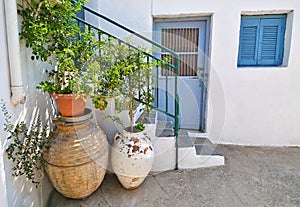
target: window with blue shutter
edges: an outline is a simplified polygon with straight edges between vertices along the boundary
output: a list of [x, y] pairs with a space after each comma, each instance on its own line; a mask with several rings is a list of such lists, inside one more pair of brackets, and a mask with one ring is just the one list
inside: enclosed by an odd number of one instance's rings
[[262, 16], [242, 16], [241, 20], [240, 37], [239, 49], [238, 60], [238, 66], [278, 66], [282, 64], [284, 48], [284, 41], [286, 22], [286, 15], [264, 15]]

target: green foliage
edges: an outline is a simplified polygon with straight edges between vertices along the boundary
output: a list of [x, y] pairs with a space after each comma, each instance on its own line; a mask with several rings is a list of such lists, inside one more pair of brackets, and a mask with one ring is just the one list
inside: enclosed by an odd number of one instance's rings
[[154, 99], [153, 89], [154, 89], [153, 83], [154, 83], [152, 72], [154, 67], [159, 67], [165, 62], [159, 61], [153, 61], [147, 54], [152, 53], [143, 48], [136, 49], [120, 43], [119, 41], [112, 38], [108, 38], [107, 42], [103, 42], [101, 46], [101, 52], [93, 57], [91, 61], [87, 62], [85, 75], [84, 75], [81, 80], [90, 81], [92, 88], [92, 96], [94, 96], [93, 101], [95, 108], [105, 109], [106, 105], [105, 97], [119, 97], [117, 102], [122, 104], [116, 108], [121, 108], [128, 107], [130, 120], [132, 126], [133, 114], [137, 100], [138, 101], [143, 104], [148, 113], [152, 106]]
[[[100, 100], [105, 102], [105, 97], [118, 96], [123, 99], [123, 102], [128, 102], [132, 109], [136, 97], [149, 109], [154, 99], [153, 93], [152, 68], [160, 64], [157, 62], [153, 62], [147, 57], [145, 49], [141, 48], [139, 50], [129, 47], [125, 44], [120, 44], [120, 41], [110, 38], [107, 41], [102, 43], [101, 48], [101, 52], [92, 59], [91, 61], [87, 62], [86, 68], [86, 72], [81, 79], [91, 83], [92, 89], [92, 96], [97, 97], [93, 100], [95, 108], [99, 108]], [[102, 105], [100, 110], [105, 109], [106, 105]], [[130, 114], [132, 114], [132, 110], [130, 110]]]
[[143, 123], [140, 123], [136, 125], [135, 128], [140, 131], [142, 131], [146, 128], [145, 127]]
[[120, 63], [125, 61], [125, 60], [130, 54], [127, 49], [129, 48], [124, 45], [118, 43], [118, 41], [110, 37], [106, 42], [102, 42], [100, 54], [94, 56], [93, 59], [86, 64], [86, 74], [81, 78], [88, 80], [92, 83], [93, 89], [93, 94], [101, 96], [114, 96], [119, 95], [118, 88], [123, 82], [125, 75], [128, 75], [129, 73], [126, 68], [122, 67]]
[[5, 118], [4, 131], [9, 133], [8, 140], [11, 140], [10, 144], [6, 150], [9, 159], [14, 163], [14, 167], [11, 169], [14, 171], [12, 175], [17, 177], [20, 176], [25, 175], [28, 180], [29, 180], [37, 186], [40, 181], [41, 172], [43, 171], [45, 162], [42, 157], [42, 150], [50, 147], [50, 139], [49, 128], [47, 125], [43, 126], [40, 117], [37, 118], [36, 122], [27, 127], [24, 122], [20, 122], [15, 125], [11, 123], [11, 117], [8, 112], [5, 104], [3, 100], [1, 100], [0, 103], [3, 114]]
[[23, 18], [21, 25], [20, 37], [25, 40], [26, 47], [32, 48], [32, 52], [36, 59], [40, 59], [43, 61], [50, 61], [48, 58], [54, 54], [61, 54], [62, 52], [69, 51], [67, 55], [74, 56], [72, 52], [75, 47], [75, 44], [69, 44], [73, 41], [76, 41], [76, 36], [80, 29], [76, 24], [76, 21], [71, 17], [78, 11], [81, 9], [81, 4], [87, 1], [83, 0], [79, 0], [74, 3], [68, 0], [25, 0], [22, 5], [18, 5], [18, 12]]
[[119, 89], [122, 95], [129, 100], [129, 115], [131, 122], [132, 126], [134, 106], [136, 100], [143, 104], [148, 112], [152, 108], [152, 104], [154, 100], [154, 96], [153, 92], [154, 88], [153, 84], [154, 82], [152, 73], [153, 67], [157, 67], [160, 63], [156, 62], [150, 60], [144, 52], [134, 51], [130, 53], [124, 61], [120, 63], [121, 67], [125, 70], [124, 77], [123, 81]]
[[[159, 66], [163, 63], [158, 61], [153, 61], [146, 55], [147, 51], [144, 48], [134, 49], [112, 38], [104, 39], [101, 41], [95, 39], [95, 34], [88, 28], [79, 27], [76, 21], [73, 17], [79, 11], [86, 0], [80, 0], [73, 2], [66, 0], [23, 0], [27, 3], [19, 7], [19, 13], [23, 18], [20, 36], [25, 42], [26, 47], [32, 48], [33, 58], [39, 60], [46, 61], [57, 67], [48, 73], [49, 80], [42, 82], [36, 87], [44, 92], [55, 93], [75, 93], [79, 96], [90, 95], [93, 99], [94, 107], [102, 110], [106, 108], [107, 104], [106, 97], [117, 96], [121, 94], [124, 99], [129, 100], [129, 115], [132, 123], [134, 103], [136, 99], [145, 105], [146, 110], [149, 111], [154, 100], [153, 91], [152, 68]], [[95, 54], [96, 50], [101, 52]]]
[[45, 92], [54, 93], [75, 93], [79, 94], [88, 93], [90, 89], [87, 84], [80, 81], [80, 77], [83, 73], [82, 68], [87, 61], [90, 60], [96, 49], [101, 45], [98, 40], [95, 39], [92, 31], [85, 27], [80, 27], [74, 18], [73, 18], [87, 0], [79, 0], [72, 2], [69, 0], [24, 0], [22, 5], [19, 5], [18, 10], [23, 19], [21, 26], [20, 38], [25, 41], [26, 47], [31, 48], [33, 54], [32, 59], [40, 60], [52, 64], [55, 69], [48, 73], [49, 80], [41, 82], [37, 88]]
[[105, 97], [95, 96], [94, 95], [93, 100], [94, 107], [100, 110], [104, 110], [107, 106], [108, 102], [107, 102]]

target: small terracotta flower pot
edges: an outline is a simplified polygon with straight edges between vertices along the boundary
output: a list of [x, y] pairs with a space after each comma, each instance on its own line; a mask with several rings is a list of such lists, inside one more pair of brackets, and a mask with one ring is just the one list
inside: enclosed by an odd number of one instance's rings
[[57, 94], [55, 93], [51, 95], [56, 101], [57, 106], [60, 113], [63, 116], [69, 117], [74, 116], [79, 116], [83, 114], [85, 109], [86, 103], [83, 97], [77, 98], [77, 94]]

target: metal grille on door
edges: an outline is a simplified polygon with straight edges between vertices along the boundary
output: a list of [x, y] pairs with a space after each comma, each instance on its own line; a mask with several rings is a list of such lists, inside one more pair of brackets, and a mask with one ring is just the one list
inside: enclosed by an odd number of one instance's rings
[[[162, 29], [162, 36], [161, 41], [162, 45], [174, 51], [179, 54], [178, 71], [178, 76], [197, 76], [198, 47], [199, 39], [199, 28], [168, 28], [166, 29]], [[162, 51], [162, 58], [169, 57], [169, 55], [164, 51]], [[170, 68], [168, 75], [172, 76], [173, 72]], [[166, 75], [165, 70], [162, 70], [161, 74]], [[172, 59], [171, 62], [174, 66], [175, 62], [174, 59]]]

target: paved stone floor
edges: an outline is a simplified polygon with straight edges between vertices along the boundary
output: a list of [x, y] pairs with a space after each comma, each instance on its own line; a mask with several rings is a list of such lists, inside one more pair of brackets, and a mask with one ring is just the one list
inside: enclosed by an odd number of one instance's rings
[[283, 207], [300, 206], [300, 148], [292, 147], [283, 147], [279, 148], [265, 147], [248, 147], [221, 145], [219, 147], [226, 157], [225, 166], [192, 170], [171, 171], [158, 174], [154, 176], [148, 176], [144, 182], [138, 189], [130, 191], [123, 189], [113, 174], [106, 175], [105, 179], [100, 188], [88, 198], [84, 200], [74, 200], [65, 198], [59, 194], [54, 190], [49, 198], [48, 207], [94, 207], [119, 206], [130, 207], [137, 206], [141, 207], [180, 206], [196, 206], [215, 207], [219, 206], [230, 207], [236, 207], [249, 206], [253, 207], [268, 206], [278, 206]]

